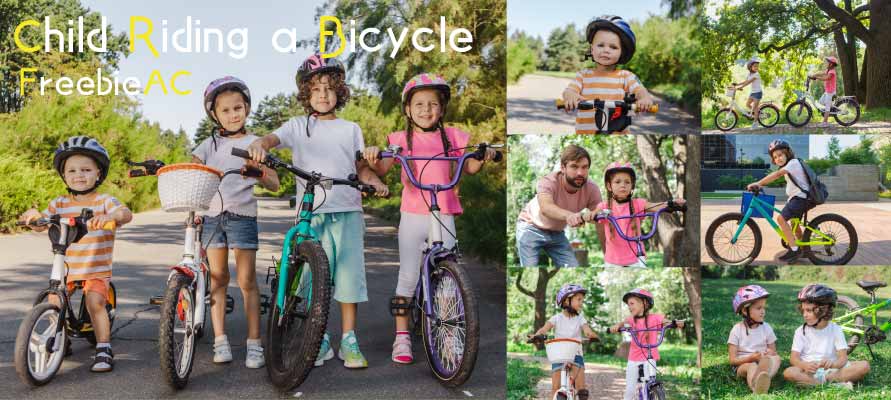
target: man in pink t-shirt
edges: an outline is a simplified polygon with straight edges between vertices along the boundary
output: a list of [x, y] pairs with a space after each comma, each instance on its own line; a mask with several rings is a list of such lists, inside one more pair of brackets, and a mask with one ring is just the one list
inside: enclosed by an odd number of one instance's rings
[[824, 58], [827, 64], [826, 71], [809, 75], [809, 78], [824, 81], [824, 93], [818, 102], [824, 107], [823, 118], [823, 123], [819, 126], [828, 126], [828, 119], [833, 110], [832, 109], [834, 96], [836, 95], [837, 81], [836, 67], [838, 63], [837, 58], [829, 56]]
[[[543, 177], [538, 181], [536, 197], [529, 201], [519, 215], [516, 227], [516, 244], [521, 266], [526, 267], [539, 266], [539, 254], [543, 249], [557, 267], [577, 267], [578, 263], [564, 231], [567, 226], [577, 227], [583, 224], [580, 211], [587, 209], [592, 210], [602, 201], [599, 187], [587, 177], [590, 164], [590, 156], [584, 148], [576, 145], [569, 145], [562, 151], [560, 171], [554, 172]], [[603, 237], [603, 226], [597, 226], [598, 239]]]

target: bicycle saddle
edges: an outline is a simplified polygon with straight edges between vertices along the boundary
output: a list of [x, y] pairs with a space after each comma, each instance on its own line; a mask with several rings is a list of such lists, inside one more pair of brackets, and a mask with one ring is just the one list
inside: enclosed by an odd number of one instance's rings
[[888, 283], [881, 281], [869, 281], [861, 280], [857, 282], [858, 286], [867, 291], [871, 291], [882, 287], [886, 287]]

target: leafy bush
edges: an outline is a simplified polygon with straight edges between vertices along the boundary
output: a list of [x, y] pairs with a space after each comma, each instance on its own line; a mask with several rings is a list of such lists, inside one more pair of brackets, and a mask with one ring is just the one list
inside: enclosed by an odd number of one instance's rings
[[536, 55], [523, 38], [516, 40], [509, 40], [507, 50], [508, 54], [507, 59], [507, 71], [508, 83], [516, 82], [522, 75], [535, 71], [538, 60]]

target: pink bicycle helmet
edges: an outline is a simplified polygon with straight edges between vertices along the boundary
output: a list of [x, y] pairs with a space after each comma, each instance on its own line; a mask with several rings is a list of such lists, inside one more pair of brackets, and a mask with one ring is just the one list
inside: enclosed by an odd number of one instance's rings
[[404, 86], [401, 97], [402, 99], [403, 112], [406, 105], [414, 92], [421, 89], [433, 89], [437, 90], [442, 94], [443, 102], [442, 109], [444, 110], [446, 105], [450, 99], [450, 86], [443, 76], [438, 74], [426, 73], [421, 73], [411, 78]]
[[587, 294], [587, 290], [577, 284], [569, 283], [564, 285], [563, 285], [556, 295], [556, 306], [562, 308], [562, 304], [565, 299], [577, 293]]
[[769, 292], [759, 285], [748, 285], [738, 289], [733, 299], [733, 309], [736, 314], [741, 312], [742, 307], [759, 299], [769, 297]]
[[631, 163], [625, 162], [610, 162], [607, 166], [604, 172], [604, 179], [605, 183], [609, 182], [613, 174], [620, 172], [625, 172], [631, 175], [632, 181], [632, 186], [636, 181], [636, 174], [634, 169]]
[[312, 78], [314, 75], [325, 72], [333, 72], [341, 74], [345, 76], [346, 71], [344, 66], [340, 61], [335, 58], [323, 58], [320, 53], [315, 53], [303, 61], [297, 72], [295, 79], [298, 86], [302, 83]]
[[836, 57], [832, 56], [827, 56], [829, 57], [825, 57], [824, 60], [834, 65], [838, 65], [838, 61]]
[[647, 309], [652, 309], [654, 306], [654, 298], [652, 294], [648, 291], [644, 289], [640, 288], [635, 288], [625, 293], [622, 298], [623, 303], [627, 303], [629, 297], [635, 297], [639, 298], [649, 305]]

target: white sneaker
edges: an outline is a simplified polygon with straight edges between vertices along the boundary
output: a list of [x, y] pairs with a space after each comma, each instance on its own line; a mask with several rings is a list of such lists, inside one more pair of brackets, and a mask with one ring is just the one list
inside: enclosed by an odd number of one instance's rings
[[265, 360], [263, 352], [263, 348], [259, 339], [253, 340], [248, 339], [247, 344], [247, 348], [246, 359], [245, 364], [247, 368], [255, 369], [263, 367], [265, 364]]
[[213, 349], [214, 351], [213, 363], [227, 363], [232, 361], [232, 357], [231, 348], [225, 335], [220, 337], [222, 339], [215, 338]]

